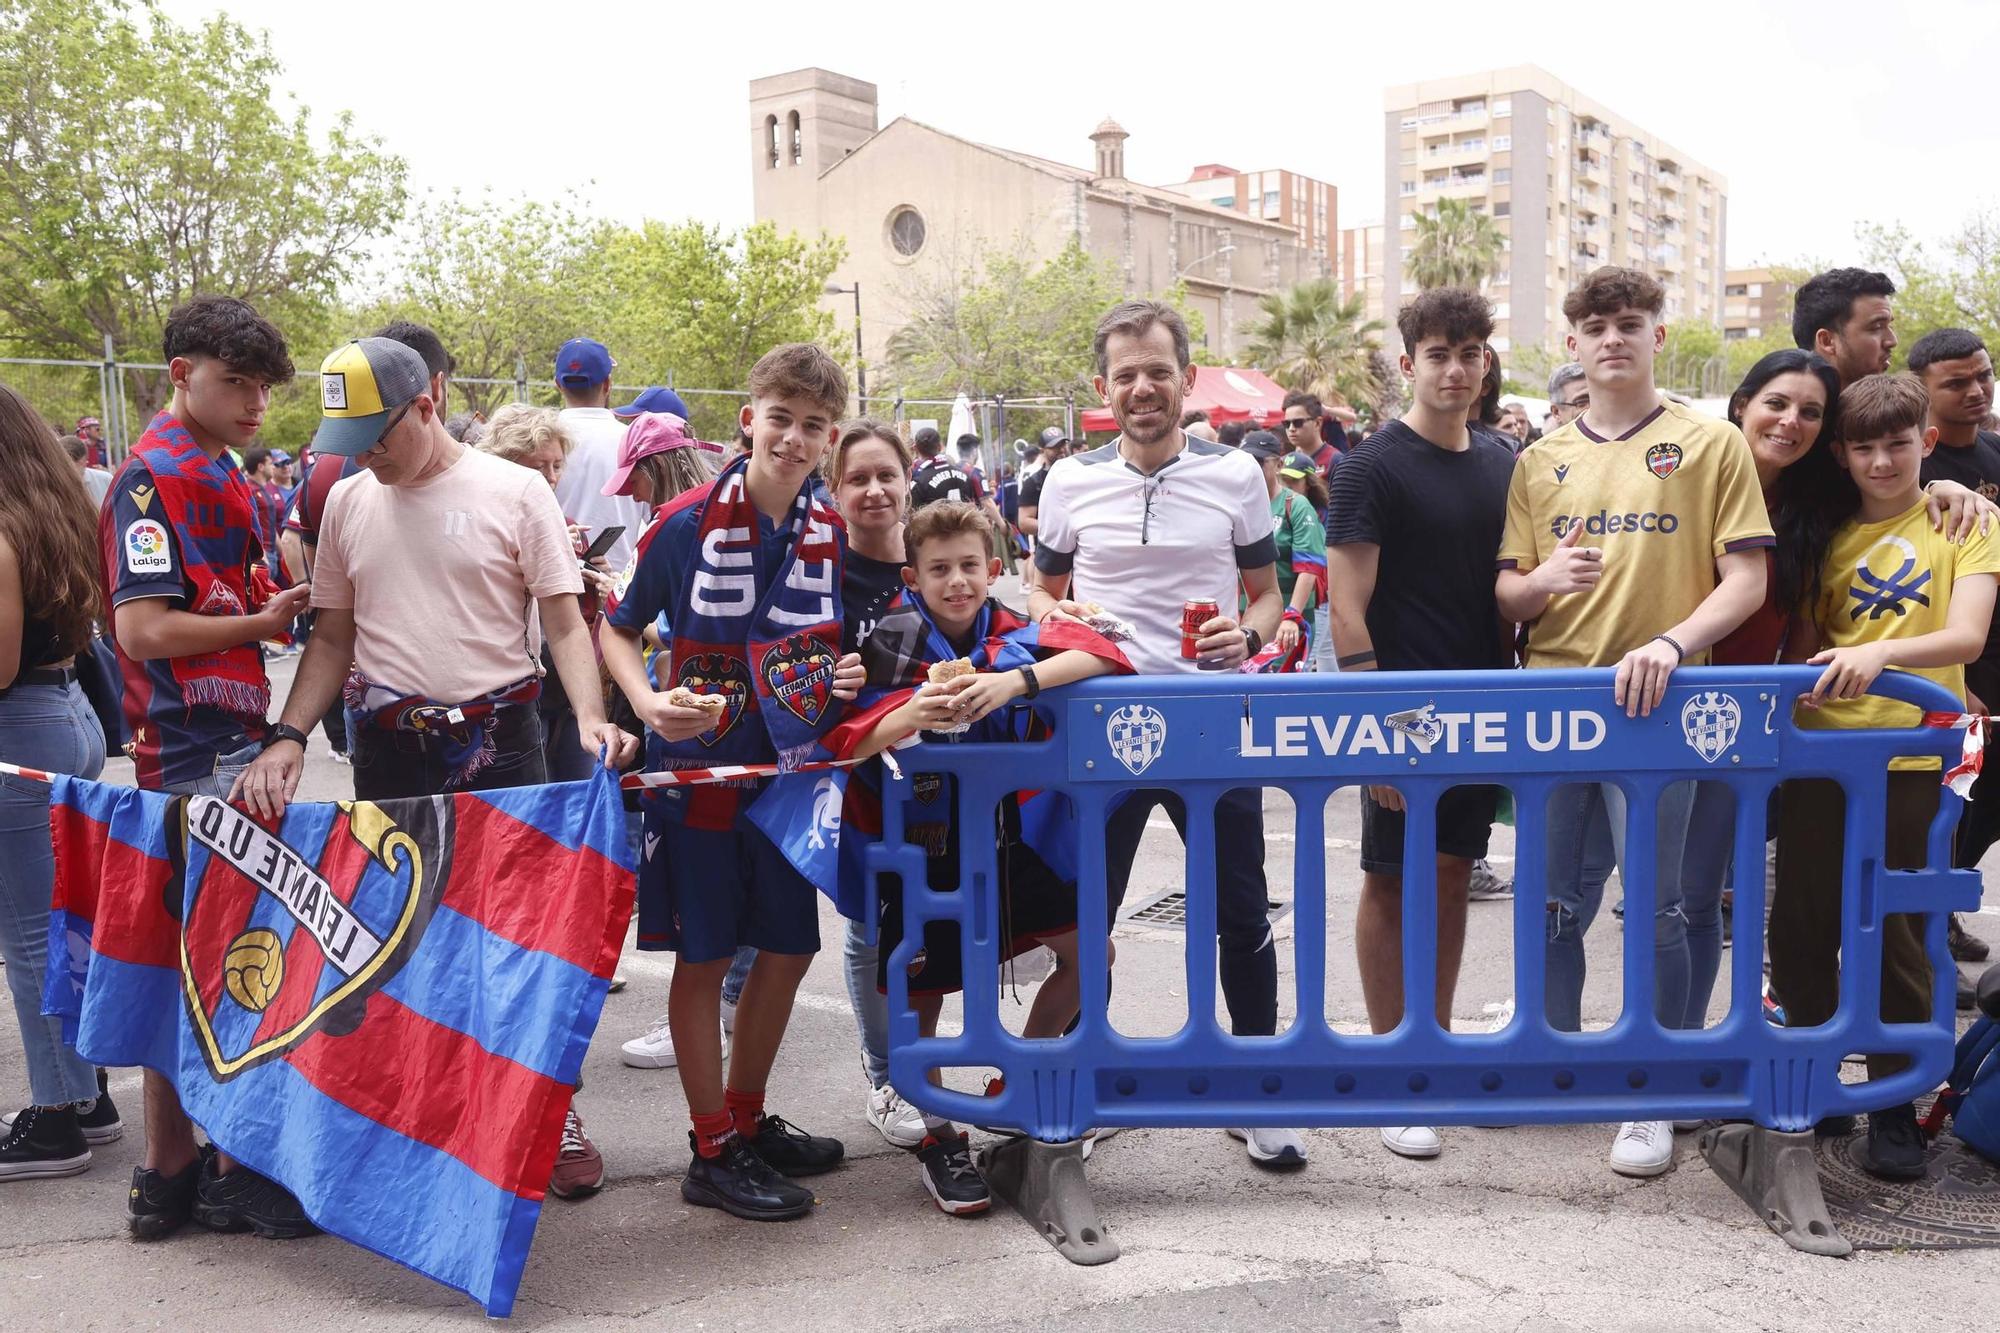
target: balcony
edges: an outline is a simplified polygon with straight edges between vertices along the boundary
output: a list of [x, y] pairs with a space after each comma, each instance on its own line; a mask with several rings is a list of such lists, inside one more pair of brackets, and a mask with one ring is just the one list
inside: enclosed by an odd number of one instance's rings
[[1454, 173], [1446, 179], [1439, 181], [1427, 181], [1422, 185], [1421, 196], [1427, 200], [1446, 198], [1467, 199], [1484, 196], [1489, 182], [1488, 176], [1484, 173], [1462, 174]]
[[1426, 146], [1423, 155], [1423, 165], [1429, 169], [1484, 163], [1487, 159], [1490, 151], [1487, 141], [1483, 139], [1473, 141]]
[[1573, 173], [1578, 179], [1602, 185], [1608, 184], [1608, 167], [1602, 155], [1585, 150], [1576, 152], [1573, 161]]

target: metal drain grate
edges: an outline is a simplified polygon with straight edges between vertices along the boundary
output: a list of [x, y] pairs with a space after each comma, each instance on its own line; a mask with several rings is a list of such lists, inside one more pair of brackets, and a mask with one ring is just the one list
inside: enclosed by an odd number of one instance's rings
[[[1184, 891], [1176, 890], [1164, 893], [1122, 914], [1121, 921], [1175, 930], [1186, 930], [1186, 903]], [[1291, 911], [1293, 904], [1286, 902], [1268, 912], [1269, 919], [1276, 921]]]

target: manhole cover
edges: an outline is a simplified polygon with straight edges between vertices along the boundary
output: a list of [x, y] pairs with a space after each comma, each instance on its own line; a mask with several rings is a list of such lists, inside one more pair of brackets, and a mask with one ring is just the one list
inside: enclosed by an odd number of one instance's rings
[[[1161, 894], [1122, 914], [1122, 921], [1175, 930], [1184, 930], [1186, 926], [1186, 901], [1184, 891], [1175, 890]], [[1281, 918], [1292, 909], [1288, 902], [1268, 911], [1269, 918], [1273, 920]]]

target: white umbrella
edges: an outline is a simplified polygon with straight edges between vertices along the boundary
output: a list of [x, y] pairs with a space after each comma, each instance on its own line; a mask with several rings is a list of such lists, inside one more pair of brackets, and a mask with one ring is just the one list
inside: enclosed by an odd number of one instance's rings
[[956, 442], [962, 435], [978, 433], [978, 428], [968, 396], [961, 392], [955, 398], [951, 409], [949, 428], [943, 441], [948, 451], [955, 451]]

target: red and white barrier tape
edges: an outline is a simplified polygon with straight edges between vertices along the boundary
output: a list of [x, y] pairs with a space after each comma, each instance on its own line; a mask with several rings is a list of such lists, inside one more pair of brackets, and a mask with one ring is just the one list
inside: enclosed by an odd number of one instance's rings
[[1962, 729], [1964, 733], [1960, 761], [1944, 772], [1943, 783], [1962, 798], [1969, 799], [1972, 786], [1982, 770], [1985, 738], [1985, 724], [1993, 721], [1991, 717], [1981, 714], [1938, 712], [1926, 712], [1922, 718], [1922, 726], [1943, 729]]

